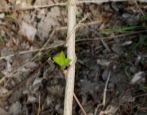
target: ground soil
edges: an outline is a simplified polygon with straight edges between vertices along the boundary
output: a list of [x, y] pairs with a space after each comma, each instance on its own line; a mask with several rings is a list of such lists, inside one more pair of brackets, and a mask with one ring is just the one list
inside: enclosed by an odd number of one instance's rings
[[[76, 65], [75, 88], [75, 93], [85, 111], [86, 111], [87, 115], [147, 115], [147, 75], [146, 71], [147, 67], [147, 37], [146, 33], [147, 19], [147, 3], [131, 2], [111, 2], [99, 4], [95, 3], [86, 3], [84, 2], [77, 5], [77, 23], [81, 22], [76, 31], [76, 52], [77, 60]], [[65, 76], [59, 66], [53, 62], [53, 58], [59, 55], [62, 50], [66, 54], [66, 48], [64, 45], [66, 41], [67, 31], [67, 6], [64, 4], [65, 0], [34, 0], [10, 2], [3, 0], [0, 3], [0, 62], [0, 115], [63, 115], [65, 83], [66, 84]], [[73, 115], [83, 115], [82, 111], [74, 99], [73, 106]], [[49, 6], [42, 8], [39, 8], [44, 5], [52, 5], [56, 3], [63, 3], [64, 5], [59, 4], [51, 7]], [[105, 103], [103, 103], [105, 87], [106, 87], [106, 94]], [[33, 5], [38, 7], [32, 8], [29, 7]], [[84, 17], [86, 17], [84, 21], [80, 22]]]

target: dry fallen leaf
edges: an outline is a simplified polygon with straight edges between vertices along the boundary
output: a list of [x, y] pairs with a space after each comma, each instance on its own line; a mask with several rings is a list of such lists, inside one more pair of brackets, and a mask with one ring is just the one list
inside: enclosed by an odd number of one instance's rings
[[10, 108], [9, 110], [9, 114], [16, 115], [17, 115], [21, 114], [21, 110], [22, 104], [21, 106], [20, 102], [16, 101], [18, 102], [13, 103]]
[[131, 80], [131, 84], [140, 83], [140, 81], [145, 82], [144, 73], [145, 75], [145, 73], [141, 71], [137, 73], [136, 73]]
[[27, 37], [30, 41], [34, 41], [35, 36], [37, 32], [37, 29], [35, 28], [31, 25], [26, 23], [27, 22], [22, 21], [22, 23], [21, 30], [20, 30], [23, 36], [27, 36]]
[[0, 114], [3, 115], [9, 115], [4, 109], [0, 108]]
[[1, 11], [6, 8], [8, 7], [8, 5], [6, 0], [0, 0], [0, 11]]
[[115, 115], [118, 110], [118, 106], [110, 105], [106, 108], [106, 110], [100, 112], [99, 115]]
[[37, 98], [32, 95], [29, 95], [27, 101], [27, 103], [33, 103], [37, 101]]

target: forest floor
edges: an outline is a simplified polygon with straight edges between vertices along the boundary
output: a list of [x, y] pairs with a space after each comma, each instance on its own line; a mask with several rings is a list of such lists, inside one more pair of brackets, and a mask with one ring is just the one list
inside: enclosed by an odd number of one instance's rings
[[[88, 115], [147, 115], [147, 33], [147, 4], [136, 2], [111, 2], [99, 4], [97, 3], [84, 3], [77, 4], [77, 23], [85, 17], [85, 20], [81, 22], [76, 31], [76, 52], [77, 60], [76, 65], [75, 88], [75, 94]], [[64, 75], [58, 65], [54, 64], [53, 57], [58, 56], [62, 50], [66, 55], [66, 47], [64, 47], [67, 34], [67, 7], [63, 0], [16, 0], [15, 2], [2, 0], [0, 2], [0, 82], [0, 115], [63, 115], [65, 83], [66, 83]], [[73, 115], [84, 115], [74, 99], [73, 106]], [[106, 87], [106, 101], [104, 104], [103, 101], [105, 88]], [[32, 8], [32, 5], [37, 7]], [[50, 5], [54, 5], [51, 8]], [[59, 4], [55, 6], [54, 4]]]

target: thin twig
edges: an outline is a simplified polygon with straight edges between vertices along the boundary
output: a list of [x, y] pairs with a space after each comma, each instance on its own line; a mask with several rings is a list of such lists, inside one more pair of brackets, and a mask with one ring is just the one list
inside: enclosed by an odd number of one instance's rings
[[90, 14], [86, 14], [74, 27], [73, 28], [66, 38], [65, 44], [67, 47], [67, 42], [75, 30], [79, 27], [81, 27], [79, 26], [83, 23], [82, 22], [86, 20], [89, 15]]
[[137, 2], [137, 0], [134, 1], [136, 5], [140, 11], [143, 16], [145, 15], [141, 8], [140, 7]]
[[[41, 49], [45, 48], [51, 39], [53, 35], [55, 32], [53, 29], [52, 32], [49, 37], [48, 39]], [[41, 55], [41, 50], [39, 50], [39, 52], [31, 59], [34, 60], [37, 56]]]
[[[43, 48], [31, 50], [30, 51], [26, 50], [28, 51], [24, 51], [17, 53], [17, 55], [23, 55], [21, 54], [31, 53], [35, 52], [42, 51], [54, 48], [61, 46], [65, 45], [64, 44], [64, 43], [65, 42], [61, 43], [51, 46]], [[0, 60], [12, 57], [16, 55], [16, 54], [10, 54], [12, 55], [4, 56], [0, 57]], [[34, 58], [33, 57], [33, 59], [34, 59]]]
[[[9, 96], [9, 95], [13, 93], [11, 92], [13, 92], [18, 89], [18, 88], [24, 84], [28, 81], [35, 78], [36, 76], [35, 75], [39, 70], [40, 72], [40, 68], [41, 70], [44, 66], [46, 62], [40, 66], [39, 67], [35, 69], [35, 71], [21, 82], [18, 84], [7, 93], [4, 95], [2, 96]], [[4, 76], [4, 78], [5, 78], [5, 77]]]
[[[77, 26], [77, 28], [84, 27], [84, 26], [88, 26], [93, 25], [101, 23], [100, 22], [96, 20], [97, 21], [86, 22], [88, 23], [79, 23], [81, 24]], [[62, 30], [67, 30], [67, 26], [63, 26], [65, 27], [56, 27], [53, 29], [57, 31]], [[86, 14], [86, 16], [87, 16], [87, 15]]]
[[106, 96], [108, 83], [111, 75], [111, 71], [110, 70], [108, 76], [105, 86], [103, 96], [103, 100], [102, 105], [104, 105], [105, 107], [106, 103]]
[[132, 35], [135, 34], [143, 33], [147, 32], [147, 30], [143, 30], [141, 31], [133, 32], [131, 33], [118, 35], [109, 37], [96, 38], [90, 39], [84, 39], [76, 40], [76, 42], [83, 42], [86, 41], [84, 42], [91, 41], [97, 41], [101, 39], [105, 40], [105, 39], [109, 40], [121, 37], [126, 36]]
[[[45, 8], [59, 6], [65, 6], [68, 4], [66, 3], [56, 3], [52, 5], [35, 5], [33, 6], [29, 5], [25, 7], [19, 7], [14, 5], [14, 9], [15, 11], [19, 11], [30, 10], [38, 8]], [[100, 4], [108, 2], [121, 2], [134, 1], [132, 0], [80, 0], [76, 2], [76, 4], [87, 3], [95, 3]], [[13, 7], [9, 6], [7, 7], [2, 7], [2, 9], [0, 9], [0, 12], [4, 12], [13, 11], [11, 8]], [[145, 0], [138, 0], [136, 1], [147, 3], [147, 1]]]
[[143, 94], [135, 96], [135, 98], [146, 96], [147, 96], [147, 93], [146, 93], [144, 94]]
[[[46, 47], [46, 46], [53, 35], [55, 31], [64, 30], [68, 29], [67, 28], [67, 26], [63, 27], [57, 27], [53, 29], [51, 34], [50, 35], [49, 39], [47, 41], [43, 46], [43, 47], [39, 49], [35, 49], [30, 51], [26, 50], [28, 51], [24, 51], [17, 53], [17, 55], [19, 55], [29, 53], [33, 53], [34, 52], [47, 50], [53, 48], [60, 47], [58, 46], [62, 46], [66, 43], [64, 42], [60, 44], [57, 44], [53, 46]], [[83, 24], [82, 21], [84, 21], [87, 17], [89, 15], [85, 15], [87, 16], [83, 16], [85, 17], [81, 19], [72, 31], [73, 31], [77, 28], [85, 26], [94, 25], [92, 24], [97, 24], [98, 22], [99, 21], [94, 21], [87, 23]], [[10, 54], [12, 55], [4, 56], [0, 57], [0, 60], [12, 57], [16, 55], [16, 54]], [[36, 56], [39, 54], [37, 54], [33, 57], [33, 61], [35, 57], [36, 59]], [[71, 34], [70, 32], [70, 36], [69, 34], [68, 37], [66, 38], [67, 40], [69, 36], [70, 37]], [[78, 40], [77, 42], [79, 42]]]
[[[48, 47], [39, 49], [37, 49], [30, 51], [25, 51], [17, 53], [20, 54], [18, 55], [23, 54], [30, 53], [40, 51], [46, 50], [54, 48], [61, 46], [65, 45], [63, 44], [65, 43], [62, 43]], [[10, 73], [9, 74], [2, 77], [2, 79], [0, 79], [0, 84], [4, 83], [2, 82], [5, 81], [6, 78], [10, 77], [15, 73], [18, 71], [27, 64], [30, 60], [26, 60], [28, 61], [25, 61], [23, 65], [14, 70]], [[4, 57], [0, 57], [0, 61], [2, 59], [6, 59], [6, 58], [15, 56], [15, 54], [12, 54]], [[32, 58], [31, 61], [34, 61], [37, 57], [36, 58]]]
[[[134, 32], [127, 34], [123, 34], [110, 37], [95, 38], [91, 39], [93, 38], [89, 39], [84, 39], [76, 40], [77, 43], [80, 42], [97, 41], [102, 39], [104, 40], [108, 39], [107, 40], [118, 38], [125, 36], [129, 36], [130, 35], [142, 33], [147, 32], [147, 30], [141, 30], [143, 31]], [[59, 44], [48, 46], [50, 47], [39, 48], [41, 49], [36, 49], [29, 51], [28, 50], [17, 53], [19, 55], [28, 53], [32, 53], [40, 51], [43, 51], [54, 48], [61, 46], [62, 46], [66, 43], [64, 42]], [[0, 60], [12, 57], [16, 55], [17, 54], [11, 54], [7, 56], [4, 56], [0, 57]]]
[[39, 93], [38, 106], [38, 110], [37, 115], [40, 115], [41, 108], [40, 104], [41, 98], [40, 93]]
[[79, 101], [75, 94], [76, 93], [73, 94], [74, 98], [82, 111], [84, 114], [84, 115], [88, 115], [87, 114]]
[[[62, 46], [64, 44], [60, 43], [60, 44], [48, 47], [46, 47], [53, 35], [55, 31], [53, 30], [49, 37], [49, 38], [45, 44], [44, 44], [42, 48], [29, 51], [24, 51], [17, 53], [17, 55], [19, 55], [29, 53], [40, 51], [31, 59], [31, 61], [34, 61], [40, 54], [41, 56], [41, 51], [46, 50], [53, 48], [55, 48], [59, 46]], [[7, 75], [3, 76], [1, 80], [0, 79], [0, 84], [4, 82], [2, 81], [5, 81], [6, 78], [10, 77], [15, 73], [18, 71], [27, 64], [30, 60], [28, 60], [26, 61], [25, 62], [22, 66], [21, 66], [14, 70], [10, 73]], [[11, 54], [11, 55], [0, 57], [0, 60], [12, 57], [16, 55], [16, 54]]]
[[[135, 1], [133, 0], [80, 0], [76, 3], [78, 4], [82, 2], [85, 3], [98, 3], [99, 4], [107, 2], [122, 2]], [[140, 2], [145, 2], [146, 4], [147, 1], [145, 0], [136, 0]]]
[[100, 39], [103, 45], [108, 52], [110, 52], [111, 51], [109, 47], [106, 42], [102, 39]]

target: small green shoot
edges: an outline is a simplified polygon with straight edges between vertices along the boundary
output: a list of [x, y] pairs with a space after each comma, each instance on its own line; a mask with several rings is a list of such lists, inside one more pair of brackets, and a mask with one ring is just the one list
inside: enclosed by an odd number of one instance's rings
[[63, 2], [67, 2], [67, 0], [62, 0]]
[[143, 16], [139, 19], [140, 22], [144, 22], [147, 21], [147, 15]]
[[51, 55], [50, 51], [45, 51], [47, 52], [44, 53], [42, 54], [49, 57]]
[[12, 15], [6, 15], [5, 17], [9, 19], [14, 19], [14, 16]]
[[0, 35], [0, 45], [3, 43], [3, 39]]
[[78, 12], [76, 15], [77, 18], [81, 18], [82, 16], [82, 14]]
[[131, 51], [130, 51], [128, 56], [127, 59], [128, 60], [129, 60], [134, 51], [138, 48], [137, 47], [145, 43], [144, 41], [147, 37], [147, 36], [145, 36], [139, 40], [138, 43], [134, 44], [131, 49]]
[[59, 56], [60, 57], [54, 57], [53, 59], [55, 63], [56, 63], [63, 69], [68, 66], [69, 66], [69, 65], [71, 61], [69, 58], [65, 58], [64, 52], [62, 51]]
[[126, 27], [118, 29], [112, 30], [108, 29], [104, 30], [105, 31], [100, 33], [108, 35], [114, 33], [119, 33], [123, 34], [128, 33], [136, 29], [144, 29], [144, 27], [142, 26], [132, 26], [130, 27]]
[[53, 51], [58, 52], [59, 51], [59, 47], [57, 47], [53, 49], [55, 50]]
[[147, 90], [147, 86], [143, 85], [144, 84], [139, 84], [139, 89], [145, 91], [146, 93]]

